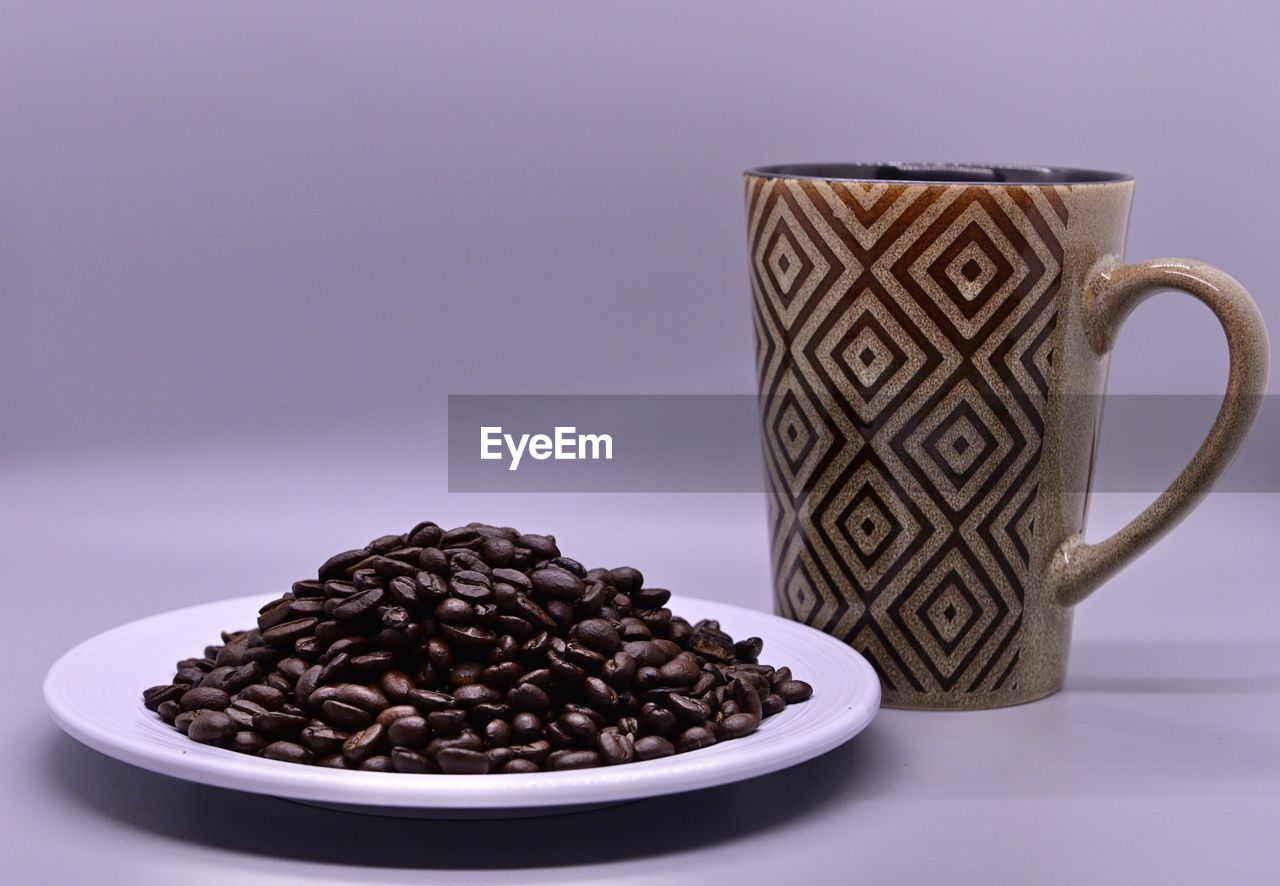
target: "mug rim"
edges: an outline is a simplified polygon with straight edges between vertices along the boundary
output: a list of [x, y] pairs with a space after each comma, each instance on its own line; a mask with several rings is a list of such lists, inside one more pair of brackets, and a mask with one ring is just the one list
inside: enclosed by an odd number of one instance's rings
[[1082, 168], [1026, 165], [907, 162], [873, 163], [833, 162], [776, 164], [755, 167], [745, 171], [744, 176], [768, 179], [791, 179], [850, 182], [961, 186], [1076, 185], [1107, 184], [1131, 182], [1134, 177], [1124, 173]]

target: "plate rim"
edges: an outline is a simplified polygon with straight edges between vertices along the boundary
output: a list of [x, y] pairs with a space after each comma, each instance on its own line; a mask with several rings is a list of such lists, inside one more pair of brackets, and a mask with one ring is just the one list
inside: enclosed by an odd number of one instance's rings
[[675, 595], [676, 604], [709, 609], [713, 618], [738, 616], [776, 621], [848, 661], [851, 696], [840, 715], [811, 726], [805, 742], [752, 756], [745, 745], [735, 757], [715, 755], [697, 760], [698, 752], [655, 760], [582, 770], [512, 774], [471, 778], [455, 775], [383, 773], [327, 769], [259, 758], [227, 751], [225, 756], [188, 758], [186, 751], [120, 734], [71, 709], [60, 692], [80, 657], [119, 634], [145, 630], [150, 624], [232, 605], [260, 606], [263, 594], [251, 594], [190, 605], [139, 618], [92, 635], [59, 656], [45, 675], [41, 693], [55, 723], [75, 740], [110, 757], [153, 772], [206, 785], [297, 800], [412, 809], [513, 809], [630, 801], [728, 784], [785, 769], [826, 753], [862, 732], [880, 710], [881, 681], [866, 658], [843, 642], [816, 629], [769, 612], [688, 595]]

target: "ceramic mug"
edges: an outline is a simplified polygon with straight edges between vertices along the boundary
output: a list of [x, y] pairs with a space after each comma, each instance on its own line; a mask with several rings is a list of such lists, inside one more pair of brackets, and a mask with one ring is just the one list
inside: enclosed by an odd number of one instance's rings
[[[892, 164], [806, 164], [757, 168], [746, 173], [749, 246], [777, 610], [843, 639], [867, 656], [881, 676], [886, 705], [934, 709], [975, 709], [1029, 702], [1060, 689], [1065, 676], [1073, 607], [1186, 516], [1228, 466], [1257, 415], [1269, 368], [1264, 323], [1250, 295], [1226, 273], [1198, 262], [1178, 259], [1121, 263], [1133, 184], [1129, 175], [1061, 168]], [[1209, 306], [1225, 330], [1231, 357], [1226, 397], [1205, 442], [1171, 486], [1125, 528], [1096, 545], [1082, 540], [1109, 351], [1128, 312], [1159, 290], [1181, 290]]]

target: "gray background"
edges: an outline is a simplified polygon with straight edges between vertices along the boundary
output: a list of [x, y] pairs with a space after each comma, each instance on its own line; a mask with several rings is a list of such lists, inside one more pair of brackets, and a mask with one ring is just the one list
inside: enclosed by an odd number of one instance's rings
[[[1280, 149], [1274, 15], [1262, 4], [960, 3], [209, 4], [0, 2], [0, 511], [10, 683], [0, 804], [11, 861], [37, 880], [185, 881], [500, 879], [534, 882], [706, 878], [719, 865], [744, 882], [837, 870], [884, 880], [1134, 880], [1264, 879], [1280, 860], [1269, 830], [1280, 810], [1280, 611], [1270, 559], [1280, 512], [1274, 495], [1216, 495], [1170, 539], [1081, 609], [1069, 690], [1043, 703], [1001, 712], [947, 716], [885, 712], [860, 740], [792, 772], [722, 790], [520, 827], [430, 826], [360, 820], [163, 780], [105, 760], [58, 736], [39, 704], [39, 677], [63, 648], [125, 619], [217, 596], [276, 590], [330, 552], [428, 516], [444, 523], [479, 518], [558, 533], [569, 552], [593, 563], [635, 562], [664, 585], [768, 608], [763, 502], [755, 495], [502, 496], [445, 494], [443, 423], [447, 392], [747, 392], [753, 385], [740, 169], [753, 164], [808, 159], [907, 159], [1045, 163], [1123, 169], [1139, 178], [1128, 256], [1191, 255], [1226, 267], [1255, 293], [1278, 329], [1274, 237]], [[1113, 391], [1206, 394], [1222, 388], [1226, 352], [1207, 312], [1185, 299], [1158, 299], [1139, 310], [1119, 340]], [[1094, 536], [1115, 529], [1146, 497], [1105, 494], [1095, 501]], [[1104, 436], [1102, 460], [1124, 444]]]

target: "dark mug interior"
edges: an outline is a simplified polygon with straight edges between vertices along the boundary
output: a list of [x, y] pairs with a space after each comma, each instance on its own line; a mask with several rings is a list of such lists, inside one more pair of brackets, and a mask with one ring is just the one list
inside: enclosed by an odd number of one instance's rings
[[1131, 179], [1129, 175], [1105, 171], [1056, 167], [934, 163], [889, 163], [867, 164], [837, 163], [802, 163], [765, 166], [746, 171], [748, 175], [765, 178], [809, 179], [916, 183], [1067, 184], [1081, 184], [1125, 181]]

